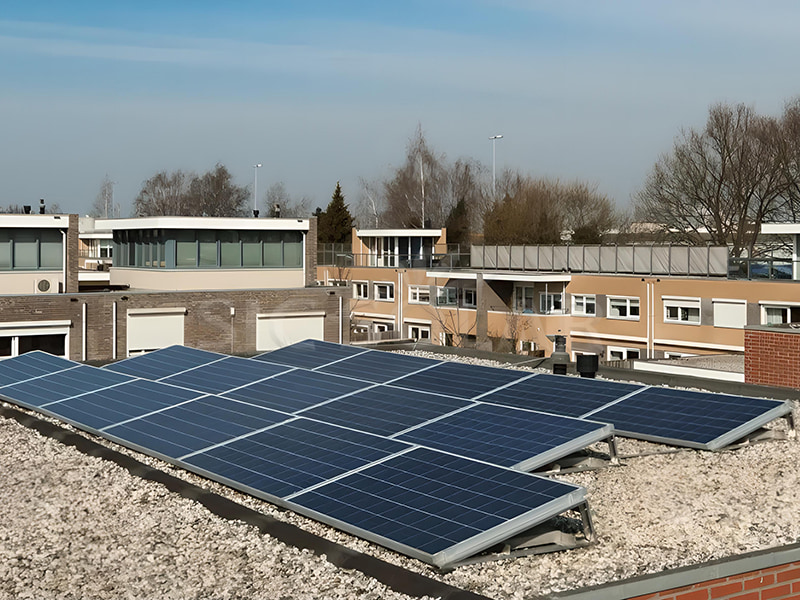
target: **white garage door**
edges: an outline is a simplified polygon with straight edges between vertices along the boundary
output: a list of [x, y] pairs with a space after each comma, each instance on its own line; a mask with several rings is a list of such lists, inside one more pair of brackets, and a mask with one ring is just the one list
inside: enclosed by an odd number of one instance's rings
[[185, 308], [168, 308], [166, 309], [130, 309], [127, 314], [127, 351], [128, 355], [154, 350], [174, 345], [184, 345], [184, 322]]
[[306, 339], [324, 340], [324, 313], [312, 313], [290, 314], [283, 313], [278, 315], [261, 314], [257, 316], [257, 337], [256, 342], [258, 351], [265, 351], [277, 349]]

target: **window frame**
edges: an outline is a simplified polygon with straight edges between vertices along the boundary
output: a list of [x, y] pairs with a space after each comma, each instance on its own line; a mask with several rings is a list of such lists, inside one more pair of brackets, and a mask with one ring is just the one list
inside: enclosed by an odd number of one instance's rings
[[[377, 281], [373, 283], [374, 300], [380, 302], [394, 302], [395, 298], [394, 290], [395, 282]], [[386, 287], [386, 297], [381, 298], [380, 288]]]
[[[353, 281], [353, 299], [362, 299], [366, 300], [369, 299], [369, 282], [365, 281]], [[363, 294], [359, 292], [363, 290]]]
[[[607, 309], [606, 318], [610, 319], [619, 320], [640, 321], [640, 298], [632, 296], [607, 296]], [[617, 316], [612, 314], [611, 306], [613, 301], [625, 301], [625, 305], [627, 314], [626, 316]], [[634, 316], [631, 315], [631, 306], [634, 301], [637, 309], [637, 314]]]
[[[539, 314], [549, 315], [553, 314], [558, 315], [564, 314], [563, 292], [548, 292], [539, 292]], [[559, 306], [556, 308], [556, 303]]]
[[[693, 297], [676, 297], [662, 296], [663, 312], [663, 322], [671, 324], [692, 325], [702, 325], [702, 316], [701, 299]], [[696, 311], [696, 320], [689, 318], [690, 314], [689, 311]], [[675, 317], [669, 316], [672, 309], [677, 311]]]
[[[610, 361], [613, 360], [637, 360], [641, 358], [642, 353], [642, 349], [629, 347], [613, 346], [606, 346], [606, 360]], [[622, 352], [622, 358], [612, 358], [611, 353], [613, 352]], [[635, 353], [638, 355], [634, 357], [629, 356], [630, 353]]]
[[[572, 302], [572, 314], [576, 316], [584, 316], [593, 317], [597, 315], [597, 309], [596, 294], [571, 294]], [[585, 310], [588, 303], [592, 303], [593, 309], [591, 313]], [[578, 299], [581, 299], [582, 308], [579, 311], [578, 303]]]
[[[458, 288], [451, 286], [436, 286], [436, 306], [458, 306]], [[442, 301], [443, 297], [445, 301]]]
[[[430, 285], [419, 285], [413, 284], [409, 285], [408, 294], [408, 300], [409, 304], [430, 304]], [[427, 300], [421, 298], [421, 296], [427, 296]]]
[[[464, 288], [462, 291], [462, 305], [466, 308], [477, 308], [477, 289], [473, 288]], [[468, 296], [472, 296], [471, 301], [468, 298]]]

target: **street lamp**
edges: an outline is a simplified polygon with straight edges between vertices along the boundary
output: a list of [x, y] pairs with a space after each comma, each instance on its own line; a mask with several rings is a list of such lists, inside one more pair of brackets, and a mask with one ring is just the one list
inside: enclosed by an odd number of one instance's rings
[[496, 140], [503, 138], [503, 135], [500, 134], [489, 137], [492, 142], [492, 178], [493, 196], [496, 196], [496, 179], [495, 175], [496, 161], [496, 150], [495, 148]]
[[253, 165], [254, 171], [254, 199], [253, 212], [254, 218], [258, 217], [259, 212], [257, 208], [257, 173], [258, 168], [262, 167], [261, 163]]

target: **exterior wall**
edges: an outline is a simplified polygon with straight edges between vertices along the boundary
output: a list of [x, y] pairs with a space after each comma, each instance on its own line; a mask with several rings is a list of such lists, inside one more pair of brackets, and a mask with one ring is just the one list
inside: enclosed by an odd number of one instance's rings
[[800, 389], [800, 370], [798, 366], [800, 362], [800, 331], [790, 329], [774, 328], [759, 328], [755, 327], [745, 330], [745, 383]]
[[79, 216], [74, 214], [68, 216], [69, 222], [69, 228], [67, 233], [66, 266], [66, 283], [64, 291], [67, 293], [76, 293], [79, 289], [79, 279], [78, 275], [79, 265]]
[[[256, 353], [256, 315], [267, 313], [289, 313], [320, 311], [325, 313], [324, 338], [328, 341], [338, 342], [340, 338], [339, 298], [344, 298], [344, 310], [341, 316], [343, 343], [349, 343], [349, 323], [346, 310], [346, 301], [350, 290], [332, 288], [302, 288], [278, 290], [250, 290], [235, 292], [200, 291], [196, 292], [124, 293], [119, 292], [57, 295], [0, 296], [0, 319], [4, 322], [45, 321], [71, 321], [68, 356], [74, 360], [83, 360], [84, 326], [86, 331], [86, 360], [101, 362], [111, 360], [116, 346], [116, 358], [125, 358], [127, 345], [126, 329], [128, 309], [182, 307], [186, 309], [184, 321], [184, 343], [188, 346], [219, 352], [248, 355]], [[116, 304], [116, 340], [114, 340], [114, 308]], [[83, 318], [84, 305], [86, 313], [85, 326]], [[235, 314], [231, 317], [231, 307]]]
[[795, 599], [800, 598], [800, 562], [793, 562], [721, 578], [705, 581], [691, 585], [634, 597], [630, 600], [705, 600], [717, 599], [724, 600], [766, 600]]
[[188, 269], [184, 270], [172, 269], [142, 269], [113, 267], [110, 272], [110, 285], [129, 285], [131, 290], [160, 290], [167, 291], [190, 290], [219, 290], [268, 289], [297, 288], [304, 287], [306, 283], [306, 275], [302, 269], [246, 269], [240, 268], [227, 270], [219, 269]]
[[57, 293], [59, 289], [63, 290], [64, 284], [63, 271], [59, 270], [34, 270], [26, 271], [0, 272], [0, 294], [32, 294], [36, 293], [36, 282], [42, 279], [47, 279], [56, 283], [54, 290], [52, 287], [50, 293]]

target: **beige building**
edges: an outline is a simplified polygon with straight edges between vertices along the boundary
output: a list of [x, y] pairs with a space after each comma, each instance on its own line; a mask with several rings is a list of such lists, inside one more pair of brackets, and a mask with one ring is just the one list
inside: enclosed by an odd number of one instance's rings
[[473, 247], [469, 256], [447, 251], [445, 230], [353, 230], [352, 256], [318, 268], [318, 278], [322, 284], [348, 285], [354, 293], [350, 308], [354, 339], [397, 337], [499, 350], [512, 350], [549, 356], [555, 334], [566, 335], [570, 354], [597, 353], [605, 360], [676, 357], [689, 355], [744, 352], [744, 327], [800, 321], [800, 286], [790, 277], [791, 265], [753, 262], [746, 271], [749, 279], [732, 272], [725, 247], [613, 246]]

